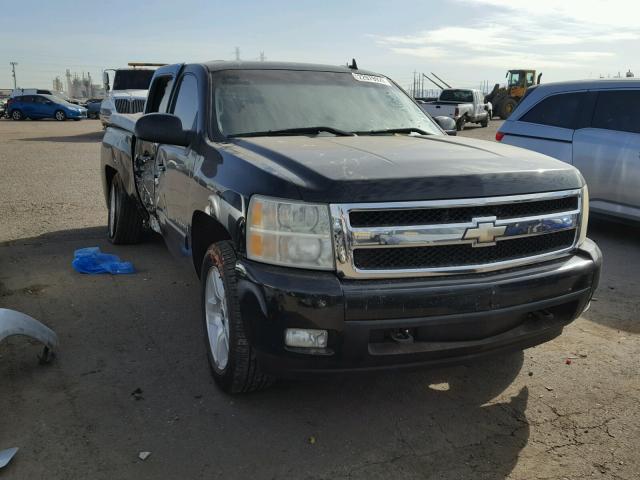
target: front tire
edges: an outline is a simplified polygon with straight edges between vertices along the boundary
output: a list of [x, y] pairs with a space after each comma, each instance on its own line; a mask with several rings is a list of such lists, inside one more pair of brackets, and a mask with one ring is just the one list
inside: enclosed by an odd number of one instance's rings
[[489, 122], [490, 118], [490, 116], [488, 112], [484, 120], [480, 122], [481, 127], [485, 128], [488, 127]]
[[57, 110], [54, 114], [54, 118], [58, 121], [65, 121], [67, 117], [64, 111], [60, 110]]
[[511, 98], [507, 98], [502, 104], [501, 108], [501, 112], [500, 117], [504, 120], [508, 119], [517, 106], [517, 102], [515, 99]]
[[202, 314], [208, 360], [214, 380], [222, 390], [228, 393], [244, 393], [263, 389], [272, 384], [273, 378], [261, 372], [255, 353], [246, 334], [240, 308], [237, 290], [237, 280], [235, 268], [236, 260], [235, 251], [231, 242], [223, 241], [210, 245], [204, 256], [201, 270]]
[[142, 216], [135, 202], [129, 198], [124, 188], [120, 175], [116, 173], [111, 181], [108, 208], [108, 237], [110, 242], [114, 244], [131, 244], [138, 243], [142, 236], [144, 228], [144, 224]]

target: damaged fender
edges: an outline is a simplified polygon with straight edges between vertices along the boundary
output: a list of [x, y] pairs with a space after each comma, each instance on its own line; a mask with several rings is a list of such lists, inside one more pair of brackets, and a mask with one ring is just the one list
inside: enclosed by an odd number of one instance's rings
[[55, 332], [40, 322], [29, 316], [20, 312], [8, 309], [0, 308], [0, 342], [11, 336], [21, 335], [30, 337], [40, 342], [44, 345], [43, 361], [47, 362], [50, 351], [55, 351], [58, 346], [58, 338]]

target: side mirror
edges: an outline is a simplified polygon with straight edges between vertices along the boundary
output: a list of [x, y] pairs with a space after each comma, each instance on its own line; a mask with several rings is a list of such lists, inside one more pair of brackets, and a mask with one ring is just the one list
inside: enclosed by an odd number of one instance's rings
[[103, 85], [106, 93], [107, 92], [108, 92], [110, 88], [109, 80], [109, 76], [107, 71], [103, 71]]
[[452, 118], [445, 116], [438, 116], [434, 117], [434, 121], [444, 130], [447, 135], [456, 136], [457, 134], [456, 122]]
[[151, 113], [143, 116], [138, 119], [135, 125], [134, 131], [136, 136], [140, 139], [155, 143], [182, 146], [187, 147], [190, 143], [191, 135], [189, 131], [183, 130], [182, 121], [176, 116], [171, 114], [159, 113]]

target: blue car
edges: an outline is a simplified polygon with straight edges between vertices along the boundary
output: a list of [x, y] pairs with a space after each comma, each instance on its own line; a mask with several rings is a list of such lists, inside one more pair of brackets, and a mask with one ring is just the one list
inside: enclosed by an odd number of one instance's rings
[[7, 108], [9, 117], [17, 121], [27, 118], [34, 119], [49, 118], [53, 118], [59, 121], [63, 121], [68, 119], [79, 120], [87, 118], [87, 109], [67, 102], [60, 98], [53, 95], [43, 95], [29, 95], [17, 96], [10, 99]]

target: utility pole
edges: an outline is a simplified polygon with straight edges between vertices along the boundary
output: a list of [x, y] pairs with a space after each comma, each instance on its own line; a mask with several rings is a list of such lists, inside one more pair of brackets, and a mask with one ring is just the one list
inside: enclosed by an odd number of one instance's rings
[[18, 88], [17, 87], [17, 84], [15, 68], [18, 64], [17, 62], [13, 61], [11, 61], [10, 64], [12, 68], [12, 73], [14, 85], [14, 89]]
[[235, 47], [235, 59], [236, 61], [240, 61], [240, 49], [239, 47]]
[[266, 60], [266, 59], [264, 51], [261, 51], [260, 54], [260, 61], [263, 62]]
[[412, 97], [415, 98], [416, 94], [416, 73], [414, 70], [413, 75], [413, 82], [412, 93]]

